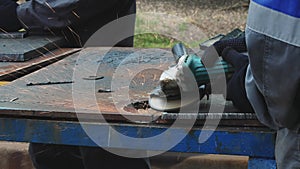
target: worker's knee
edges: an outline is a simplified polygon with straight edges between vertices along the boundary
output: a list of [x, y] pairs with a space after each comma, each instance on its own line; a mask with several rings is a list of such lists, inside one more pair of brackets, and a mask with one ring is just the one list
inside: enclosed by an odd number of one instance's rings
[[295, 130], [300, 127], [299, 125], [300, 121], [300, 117], [297, 112], [294, 112], [292, 111], [288, 113], [282, 113], [272, 114], [274, 120], [278, 125], [281, 128], [287, 128], [293, 130]]

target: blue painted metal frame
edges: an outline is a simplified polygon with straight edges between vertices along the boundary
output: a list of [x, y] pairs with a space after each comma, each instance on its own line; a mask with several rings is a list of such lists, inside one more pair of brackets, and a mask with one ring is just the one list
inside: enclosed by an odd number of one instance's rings
[[[255, 132], [249, 131], [228, 131], [216, 130], [210, 138], [205, 142], [201, 144], [198, 143], [198, 137], [201, 132], [206, 132], [206, 130], [194, 129], [187, 134], [187, 135], [181, 142], [170, 150], [174, 152], [187, 152], [211, 154], [221, 154], [244, 155], [257, 158], [261, 158], [274, 159], [274, 155], [275, 133], [270, 131], [263, 132], [259, 131]], [[0, 140], [27, 142], [48, 143], [70, 145], [93, 146], [97, 146], [86, 134], [78, 122], [57, 121], [51, 120], [19, 119], [9, 118], [0, 118]], [[112, 147], [111, 141], [108, 136], [111, 134], [110, 126], [106, 124], [96, 123], [87, 123], [85, 125], [99, 134], [100, 142], [102, 147], [120, 148], [124, 148], [148, 150], [163, 150], [161, 145], [168, 140], [160, 140], [161, 144], [153, 143], [147, 144], [147, 147], [143, 146], [133, 145], [130, 143], [122, 142], [122, 144], [115, 147]], [[147, 137], [159, 134], [167, 129], [167, 126], [149, 125], [111, 124], [116, 130], [129, 136], [138, 138], [143, 137]], [[186, 132], [185, 129], [178, 128], [170, 129], [170, 133], [175, 135], [179, 132]]]
[[276, 169], [276, 161], [271, 159], [255, 158], [250, 158], [248, 161], [248, 169]]
[[[207, 132], [207, 130], [193, 129], [181, 142], [170, 150], [170, 152], [187, 152], [209, 154], [218, 154], [241, 155], [250, 156], [248, 169], [276, 169], [276, 163], [274, 159], [274, 155], [275, 133], [270, 131], [263, 132], [259, 131], [255, 132], [251, 131], [228, 131], [216, 130], [210, 138], [205, 142], [201, 144], [198, 143], [198, 137], [201, 132]], [[25, 119], [5, 118], [0, 118], [0, 140], [23, 142], [30, 142], [56, 144], [87, 146], [98, 146], [87, 135], [78, 122], [46, 120]], [[159, 143], [147, 143], [147, 147], [143, 146], [134, 145], [129, 142], [122, 142], [122, 145], [114, 145], [109, 137], [111, 131], [109, 125], [100, 123], [85, 123], [85, 126], [98, 133], [100, 140], [101, 147], [116, 148], [121, 148], [158, 151], [163, 150], [163, 143], [169, 140], [160, 140]], [[148, 125], [111, 124], [118, 132], [124, 133], [128, 136], [139, 138], [142, 137], [148, 137], [162, 133], [167, 129], [168, 126]], [[186, 132], [185, 129], [179, 128], [170, 129], [170, 133], [175, 135], [179, 132]]]

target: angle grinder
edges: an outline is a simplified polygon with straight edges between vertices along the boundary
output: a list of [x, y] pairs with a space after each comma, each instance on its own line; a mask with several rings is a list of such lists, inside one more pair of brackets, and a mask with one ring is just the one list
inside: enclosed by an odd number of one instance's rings
[[[201, 58], [195, 54], [188, 54], [188, 53], [185, 47], [182, 43], [178, 43], [172, 48], [172, 52], [174, 57], [176, 61], [176, 65], [169, 67], [169, 69], [163, 72], [160, 77], [159, 86], [150, 93], [149, 104], [151, 108], [159, 111], [176, 112], [182, 107], [184, 107], [201, 100], [204, 96], [208, 96], [211, 92], [210, 85], [210, 79], [217, 75], [225, 72], [227, 79], [234, 71], [233, 67], [222, 60], [216, 62], [215, 66], [207, 69], [205, 67], [201, 60]], [[180, 78], [178, 79], [179, 74], [185, 78], [183, 79], [188, 79], [193, 78], [197, 84], [199, 93], [198, 98], [194, 97], [188, 97], [190, 91], [192, 96], [195, 90], [188, 91], [189, 87], [188, 86], [191, 81], [187, 80], [180, 83]], [[183, 72], [191, 72], [193, 77], [189, 77], [189, 73], [185, 74]], [[188, 68], [190, 71], [182, 71], [183, 68]], [[184, 90], [185, 94], [181, 94]], [[208, 74], [209, 71], [212, 74]], [[188, 87], [184, 87], [185, 84]]]

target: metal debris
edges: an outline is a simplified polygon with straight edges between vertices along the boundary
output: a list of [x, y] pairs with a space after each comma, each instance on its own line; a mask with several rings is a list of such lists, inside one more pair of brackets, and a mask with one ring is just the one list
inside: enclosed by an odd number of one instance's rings
[[20, 98], [16, 97], [15, 98], [4, 100], [0, 100], [0, 103], [11, 102], [13, 102], [19, 99]]
[[131, 106], [138, 110], [139, 109], [144, 109], [145, 110], [150, 108], [149, 102], [147, 101], [140, 101], [132, 103], [129, 105], [127, 106]]
[[8, 102], [13, 102], [19, 99], [20, 98], [16, 97], [12, 99]]
[[109, 93], [113, 91], [110, 89], [102, 89], [102, 88], [98, 90], [98, 93]]
[[86, 77], [82, 78], [82, 79], [87, 80], [99, 80], [104, 78], [104, 76], [90, 76]]
[[50, 85], [61, 84], [67, 84], [74, 83], [74, 81], [66, 81], [54, 82], [48, 81], [50, 82], [45, 82], [33, 83], [29, 83], [25, 85], [30, 86], [46, 85]]

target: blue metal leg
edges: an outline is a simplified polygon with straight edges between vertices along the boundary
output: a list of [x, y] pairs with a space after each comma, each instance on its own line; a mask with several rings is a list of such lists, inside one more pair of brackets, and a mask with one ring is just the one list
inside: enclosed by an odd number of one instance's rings
[[276, 169], [276, 161], [272, 159], [256, 158], [251, 158], [250, 156], [248, 163], [248, 169]]

